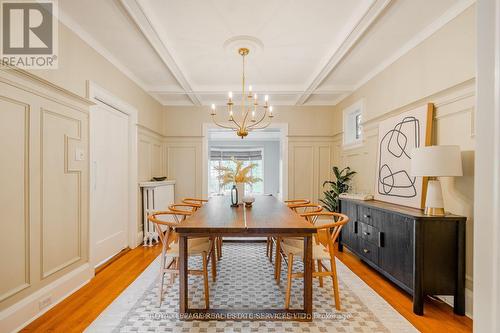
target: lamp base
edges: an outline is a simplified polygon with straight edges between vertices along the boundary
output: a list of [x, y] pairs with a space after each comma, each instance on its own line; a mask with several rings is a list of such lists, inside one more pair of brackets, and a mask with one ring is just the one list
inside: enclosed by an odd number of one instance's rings
[[433, 179], [428, 181], [426, 198], [424, 214], [431, 216], [445, 216], [441, 185], [438, 179]]
[[430, 207], [425, 207], [424, 212], [425, 215], [434, 216], [443, 216], [445, 215], [445, 211], [444, 208]]

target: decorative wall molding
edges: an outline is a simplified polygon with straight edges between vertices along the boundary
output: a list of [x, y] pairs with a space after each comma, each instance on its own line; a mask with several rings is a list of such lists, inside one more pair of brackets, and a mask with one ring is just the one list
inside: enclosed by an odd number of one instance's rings
[[[435, 118], [442, 116], [441, 111], [446, 105], [475, 96], [475, 79], [473, 78], [459, 84], [434, 94], [422, 98], [418, 100], [398, 108], [377, 116], [371, 118], [364, 121], [362, 124], [364, 130], [368, 130], [374, 127], [378, 127], [379, 122], [398, 114], [408, 111], [420, 105], [430, 102], [434, 103], [436, 111], [435, 114]], [[448, 113], [459, 112], [462, 110], [448, 111]]]
[[[20, 223], [24, 229], [24, 239], [19, 239], [15, 242], [24, 242], [24, 250], [25, 254], [24, 259], [24, 276], [22, 281], [17, 281], [18, 285], [3, 291], [0, 295], [0, 302], [1, 302], [31, 286], [30, 267], [31, 262], [30, 257], [30, 183], [25, 179], [29, 179], [29, 175], [30, 137], [29, 133], [31, 109], [30, 105], [19, 100], [0, 95], [0, 101], [16, 105], [22, 109], [24, 109], [24, 113], [22, 123], [16, 130], [19, 131], [22, 129], [22, 136], [24, 140], [22, 149], [24, 157], [23, 162], [23, 169], [24, 179], [22, 183], [23, 193], [23, 223]], [[11, 121], [8, 125], [9, 127], [18, 125]], [[4, 265], [2, 269], [9, 270], [10, 268]], [[8, 112], [7, 108], [0, 110], [1, 113], [3, 111]], [[11, 276], [9, 281], [13, 281], [12, 276]], [[1, 289], [5, 289], [3, 285]], [[4, 210], [3, 214], [6, 214]], [[18, 184], [22, 182], [17, 182]]]
[[[40, 242], [40, 279], [43, 280], [81, 260], [82, 256], [82, 244], [81, 240], [83, 236], [82, 227], [82, 215], [84, 212], [81, 199], [84, 195], [83, 192], [81, 170], [69, 167], [75, 155], [74, 145], [70, 147], [69, 141], [74, 140], [78, 142], [82, 142], [82, 126], [81, 119], [73, 118], [66, 114], [42, 108], [40, 108], [41, 113], [40, 122], [41, 120], [40, 160], [40, 172], [41, 186], [40, 201], [41, 209]], [[44, 145], [46, 118], [49, 115], [57, 119], [72, 123], [76, 125], [76, 134], [73, 136], [66, 132], [62, 137], [64, 144], [64, 154], [63, 161], [58, 161], [64, 163], [64, 171], [65, 175], [76, 175], [77, 179], [77, 185], [75, 190], [77, 194], [77, 203], [76, 212], [78, 215], [76, 223], [77, 227], [76, 242], [73, 243], [76, 245], [76, 255], [50, 269], [46, 270], [47, 255], [44, 246], [51, 243], [45, 239], [45, 206], [45, 186], [52, 186], [45, 181], [45, 172], [53, 172], [44, 168], [44, 162], [46, 158], [53, 159], [55, 156], [49, 156], [49, 153], [45, 151]], [[69, 237], [72, 235], [64, 234], [63, 237]], [[69, 205], [64, 206], [69, 208]]]
[[[48, 81], [29, 72], [15, 67], [0, 64], [0, 81], [15, 87], [63, 105], [80, 111], [85, 113], [88, 112], [87, 107], [93, 105], [94, 103], [88, 99], [72, 92]], [[78, 103], [76, 106], [74, 102]]]
[[452, 20], [458, 16], [476, 2], [476, 0], [465, 0], [463, 1], [459, 1], [436, 20], [426, 27], [410, 40], [401, 47], [383, 62], [382, 62], [355, 84], [353, 91], [358, 89], [380, 73], [403, 56], [419, 45], [433, 34], [439, 30]]
[[[29, 286], [22, 286], [14, 292], [3, 293], [0, 303], [0, 331], [9, 332], [23, 326], [64, 298], [67, 294], [88, 281], [93, 273], [88, 264], [88, 185], [88, 172], [89, 116], [88, 109], [93, 103], [87, 99], [23, 70], [2, 66], [0, 72], [1, 99], [17, 101], [27, 113], [24, 122], [16, 123], [25, 129], [25, 145], [17, 145], [19, 159], [23, 154], [27, 164], [23, 179], [16, 179], [20, 184], [24, 183], [27, 201], [26, 216], [17, 215], [18, 221], [13, 221], [3, 226], [3, 232], [9, 233], [10, 228], [16, 223], [24, 224], [27, 228], [24, 236], [28, 241], [27, 252], [12, 252], [7, 259], [24, 265], [29, 268], [26, 273], [26, 280]], [[39, 300], [49, 298], [49, 307], [40, 310]], [[76, 159], [76, 148], [83, 150], [83, 160]], [[64, 206], [60, 205], [61, 196], [68, 199]], [[66, 228], [63, 233], [59, 230], [62, 225]]]
[[155, 131], [145, 126], [138, 124], [137, 123], [138, 133], [139, 135], [148, 136], [156, 139], [163, 140], [166, 138], [162, 133]]

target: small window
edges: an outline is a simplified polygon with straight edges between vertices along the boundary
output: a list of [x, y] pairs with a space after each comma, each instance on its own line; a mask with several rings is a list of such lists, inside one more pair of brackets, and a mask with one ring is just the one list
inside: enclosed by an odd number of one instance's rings
[[343, 142], [344, 146], [350, 146], [360, 144], [362, 143], [362, 123], [363, 105], [362, 100], [350, 106], [344, 110], [343, 114], [344, 118], [344, 138]]

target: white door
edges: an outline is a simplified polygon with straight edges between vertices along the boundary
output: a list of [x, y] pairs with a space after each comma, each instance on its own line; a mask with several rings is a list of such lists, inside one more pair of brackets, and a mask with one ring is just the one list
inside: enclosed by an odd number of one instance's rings
[[97, 266], [127, 247], [128, 232], [127, 225], [129, 219], [128, 206], [129, 182], [128, 115], [100, 103], [93, 110], [91, 115], [93, 179], [92, 188], [92, 216], [91, 220], [92, 250], [92, 262]]

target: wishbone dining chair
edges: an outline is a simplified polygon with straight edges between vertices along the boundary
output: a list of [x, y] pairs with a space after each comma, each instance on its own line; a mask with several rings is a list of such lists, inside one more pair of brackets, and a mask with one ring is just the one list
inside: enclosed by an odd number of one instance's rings
[[[267, 237], [266, 248], [266, 256], [269, 257], [270, 262], [272, 262], [272, 256], [274, 243], [276, 239], [272, 237]], [[309, 204], [311, 200], [305, 199], [292, 199], [290, 200], [285, 200], [284, 203], [289, 207], [292, 205], [305, 204]]]
[[[169, 274], [171, 283], [173, 283], [175, 276], [179, 274], [178, 260], [179, 256], [179, 250], [178, 237], [173, 228], [191, 215], [189, 212], [171, 211], [160, 211], [152, 214], [148, 218], [155, 226], [162, 244], [162, 248], [160, 266], [159, 305], [162, 301], [165, 274]], [[203, 275], [205, 304], [206, 309], [209, 309], [208, 263], [210, 250], [213, 246], [212, 241], [208, 237], [201, 238], [189, 239], [188, 244], [188, 257], [201, 256], [202, 260], [202, 270], [188, 270], [188, 274], [199, 275]], [[173, 218], [174, 222], [162, 220], [162, 217], [170, 217], [169, 221]], [[170, 262], [167, 263], [167, 259], [171, 259]]]
[[292, 200], [285, 200], [284, 202], [288, 205], [302, 204], [306, 204], [310, 203], [310, 200], [306, 199], [294, 199]]
[[[335, 306], [337, 310], [341, 309], [335, 258], [334, 251], [334, 244], [337, 239], [342, 228], [350, 220], [347, 216], [343, 214], [332, 212], [321, 212], [319, 213], [306, 213], [301, 215], [311, 222], [316, 221], [314, 225], [318, 232], [314, 236], [312, 256], [314, 268], [314, 261], [316, 261], [318, 268], [316, 272], [313, 268], [313, 278], [318, 276], [321, 288], [323, 285], [323, 277], [332, 277], [333, 290]], [[285, 306], [286, 310], [290, 308], [290, 299], [292, 280], [294, 278], [303, 278], [304, 272], [294, 273], [293, 270], [294, 257], [304, 257], [303, 248], [303, 244], [299, 247], [292, 243], [287, 243], [283, 240], [281, 246], [288, 260], [287, 287], [286, 286]], [[330, 270], [323, 264], [323, 260], [330, 260]]]
[[[196, 210], [200, 208], [204, 204], [208, 202], [208, 200], [207, 199], [193, 198], [186, 198], [181, 201], [184, 202], [182, 203], [195, 205], [197, 207]], [[223, 238], [221, 237], [217, 237], [215, 238], [215, 242], [216, 256], [218, 261], [220, 260], [222, 256], [222, 252]]]
[[[189, 203], [185, 203], [181, 204], [175, 204], [169, 205], [168, 210], [175, 212], [179, 212], [183, 213], [186, 212], [190, 214], [194, 213], [197, 209], [201, 207], [197, 204]], [[211, 265], [212, 277], [213, 282], [215, 282], [217, 273], [216, 264], [216, 253], [217, 241], [215, 237], [210, 237], [213, 241], [209, 253]]]
[[[276, 243], [275, 268], [275, 277], [277, 284], [280, 284], [281, 276], [281, 266], [283, 254], [281, 250], [281, 243], [284, 242], [295, 245], [299, 247], [303, 245], [303, 237], [278, 237], [275, 239]], [[293, 204], [289, 205], [290, 209], [299, 214], [312, 213], [319, 213], [323, 211], [323, 207], [320, 205], [309, 203], [305, 204]], [[307, 221], [314, 223], [316, 219], [312, 218]]]

